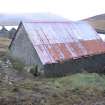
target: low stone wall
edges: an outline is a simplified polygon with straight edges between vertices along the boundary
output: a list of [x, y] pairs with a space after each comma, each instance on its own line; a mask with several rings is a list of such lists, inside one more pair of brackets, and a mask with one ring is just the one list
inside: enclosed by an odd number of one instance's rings
[[70, 74], [75, 73], [79, 73], [84, 71], [92, 73], [92, 72], [103, 73], [105, 72], [105, 54], [98, 54], [100, 55], [96, 55], [85, 57], [83, 57], [78, 59], [72, 60], [74, 59], [60, 63], [57, 63], [44, 65], [45, 75], [48, 76], [61, 76]]

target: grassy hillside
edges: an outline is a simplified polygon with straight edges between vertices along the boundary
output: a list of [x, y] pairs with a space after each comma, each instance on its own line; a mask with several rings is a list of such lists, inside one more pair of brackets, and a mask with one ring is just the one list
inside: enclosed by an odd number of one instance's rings
[[18, 26], [21, 20], [22, 21], [27, 22], [42, 21], [56, 21], [54, 20], [59, 21], [63, 21], [66, 19], [64, 18], [53, 14], [47, 13], [23, 13], [11, 14], [13, 13], [9, 14], [8, 13], [6, 14], [0, 14], [0, 25], [6, 26], [4, 25], [9, 26]]
[[90, 24], [96, 29], [104, 31], [103, 30], [105, 31], [105, 14], [100, 14], [102, 15], [98, 15], [84, 20], [86, 21]]
[[87, 20], [88, 23], [92, 25], [95, 29], [104, 30], [105, 32], [105, 20]]
[[93, 73], [85, 73], [73, 74], [68, 76], [56, 78], [48, 78], [40, 76], [36, 77], [35, 77], [30, 73], [25, 71], [24, 67], [16, 69], [13, 65], [16, 64], [17, 67], [17, 64], [14, 60], [13, 64], [7, 53], [8, 51], [8, 49], [7, 49], [10, 43], [10, 40], [4, 38], [0, 38], [0, 83], [0, 105], [105, 105], [105, 75]]

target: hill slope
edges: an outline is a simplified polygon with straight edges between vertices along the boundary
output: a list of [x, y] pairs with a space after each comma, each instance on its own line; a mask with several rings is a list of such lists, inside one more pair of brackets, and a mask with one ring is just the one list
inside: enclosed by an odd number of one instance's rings
[[101, 75], [94, 73], [89, 73], [83, 72], [85, 73], [72, 74], [69, 76], [54, 78], [47, 78], [43, 76], [34, 77], [30, 72], [26, 72], [26, 70], [29, 69], [25, 67], [24, 69], [23, 65], [16, 61], [12, 59], [11, 58], [8, 54], [8, 49], [7, 49], [11, 41], [12, 40], [10, 40], [6, 38], [0, 38], [0, 105], [105, 105], [105, 75]]
[[0, 25], [15, 26], [17, 26], [20, 22], [21, 21], [29, 21], [27, 22], [32, 21], [30, 22], [35, 21], [41, 21], [39, 20], [44, 21], [52, 21], [50, 20], [58, 21], [65, 20], [64, 18], [48, 13], [25, 13], [23, 14], [0, 14]]
[[88, 24], [90, 24], [96, 29], [98, 30], [96, 31], [101, 31], [101, 32], [105, 31], [105, 14], [100, 14], [102, 15], [97, 15], [93, 17], [86, 19], [84, 19], [90, 23]]

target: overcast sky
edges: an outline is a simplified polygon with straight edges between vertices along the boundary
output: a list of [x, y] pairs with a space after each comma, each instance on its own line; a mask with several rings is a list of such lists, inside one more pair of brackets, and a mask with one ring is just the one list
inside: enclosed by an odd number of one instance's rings
[[68, 18], [71, 20], [77, 20], [85, 18], [99, 14], [104, 13], [105, 13], [105, 0], [0, 0], [0, 13], [28, 13], [33, 12], [31, 13], [36, 12], [48, 12], [63, 16], [63, 17]]

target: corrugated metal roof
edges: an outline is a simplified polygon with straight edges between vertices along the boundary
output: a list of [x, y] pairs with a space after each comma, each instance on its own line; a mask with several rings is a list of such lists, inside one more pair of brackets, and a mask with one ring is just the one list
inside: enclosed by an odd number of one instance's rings
[[28, 23], [23, 23], [24, 26], [28, 34], [31, 41], [39, 56], [42, 63], [44, 64], [51, 63], [55, 63], [59, 61], [64, 61], [70, 59], [74, 59], [79, 58], [83, 56], [85, 56], [102, 53], [105, 52], [105, 45], [104, 43], [99, 36], [92, 28], [91, 26], [84, 22], [83, 21], [77, 22], [40, 22], [36, 21], [38, 22]]

